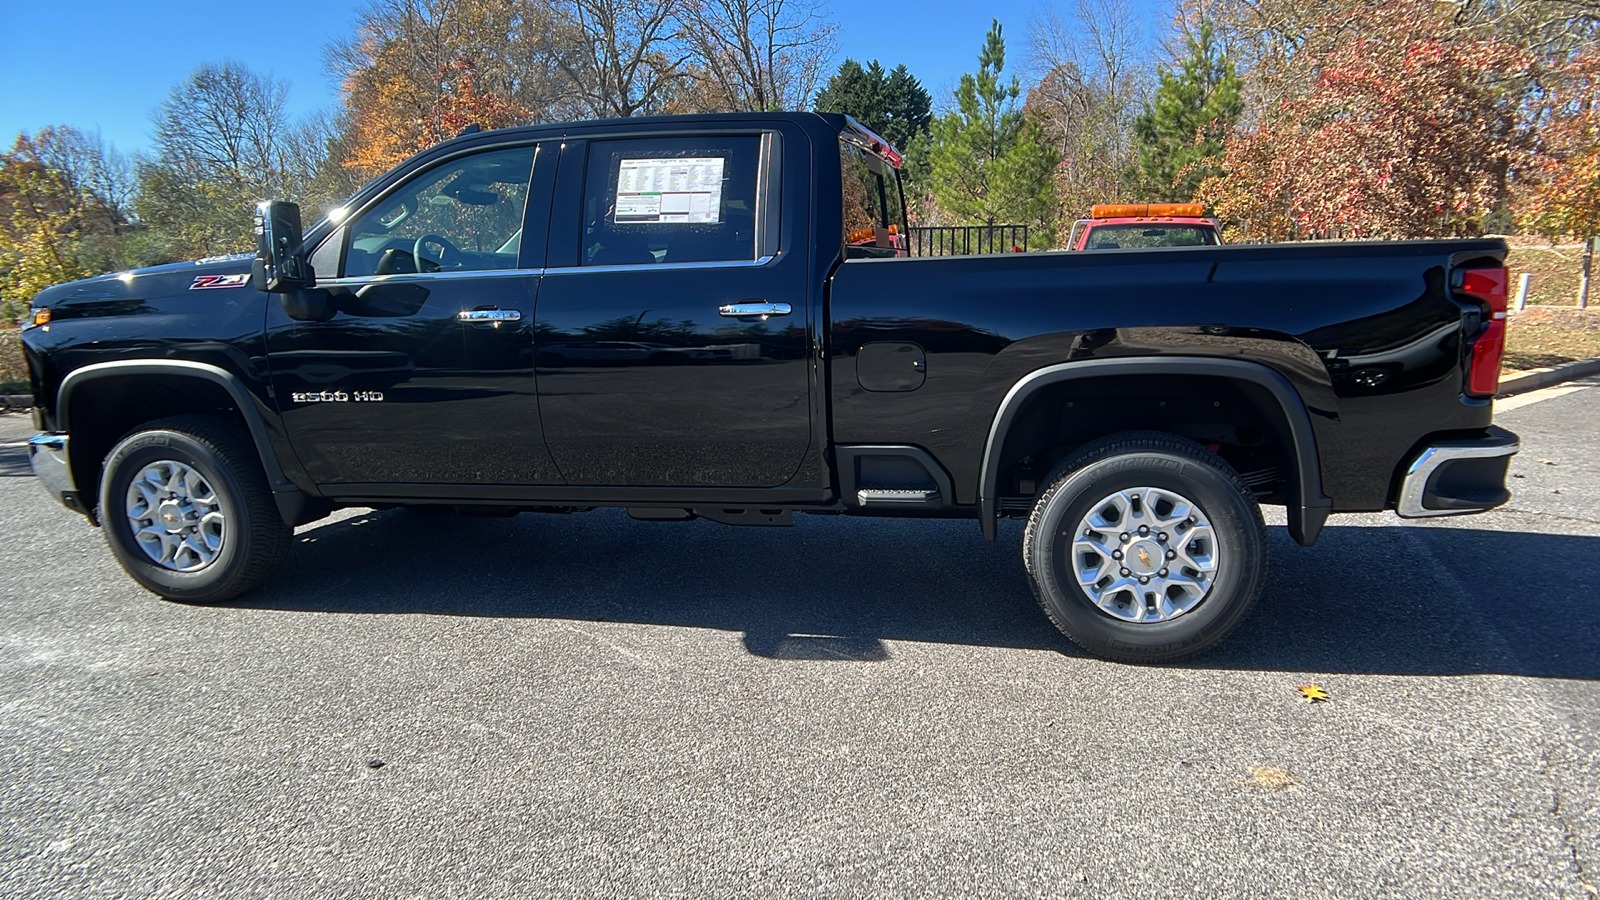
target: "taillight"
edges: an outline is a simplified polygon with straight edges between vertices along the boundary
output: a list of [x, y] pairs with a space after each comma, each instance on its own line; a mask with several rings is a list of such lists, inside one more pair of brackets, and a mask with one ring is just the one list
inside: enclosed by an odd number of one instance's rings
[[1487, 303], [1490, 310], [1488, 325], [1472, 343], [1468, 383], [1468, 393], [1490, 395], [1497, 392], [1506, 336], [1508, 271], [1503, 267], [1465, 270], [1462, 277], [1461, 291]]

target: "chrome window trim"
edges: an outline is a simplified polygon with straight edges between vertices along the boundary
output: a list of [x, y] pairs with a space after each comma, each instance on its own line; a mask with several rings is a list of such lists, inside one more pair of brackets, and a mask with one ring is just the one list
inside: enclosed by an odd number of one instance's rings
[[652, 271], [719, 268], [752, 268], [766, 265], [775, 259], [777, 255], [769, 255], [752, 260], [703, 261], [647, 264], [643, 263], [590, 266], [569, 266], [549, 267], [544, 270], [544, 274], [551, 275], [578, 273], [628, 272], [633, 271]]
[[412, 281], [421, 281], [445, 278], [454, 279], [470, 279], [504, 277], [540, 277], [548, 270], [541, 268], [517, 269], [486, 269], [416, 273], [395, 273], [379, 275], [354, 276], [329, 279], [318, 279], [316, 287], [333, 287], [363, 285], [377, 283], [394, 283]]
[[1464, 459], [1491, 458], [1511, 456], [1520, 451], [1520, 440], [1506, 444], [1497, 444], [1486, 446], [1481, 442], [1432, 445], [1424, 450], [1406, 470], [1395, 512], [1403, 518], [1419, 518], [1466, 514], [1482, 510], [1456, 509], [1439, 510], [1426, 507], [1423, 502], [1428, 481], [1435, 472], [1446, 463]]

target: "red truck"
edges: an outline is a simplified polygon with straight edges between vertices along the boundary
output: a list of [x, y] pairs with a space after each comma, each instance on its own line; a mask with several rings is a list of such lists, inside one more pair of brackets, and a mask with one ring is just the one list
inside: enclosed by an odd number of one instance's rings
[[1222, 244], [1217, 220], [1205, 216], [1202, 203], [1178, 204], [1102, 204], [1091, 207], [1091, 218], [1078, 220], [1074, 223], [1068, 246], [1073, 251], [1085, 250], [1193, 246], [1214, 246]]

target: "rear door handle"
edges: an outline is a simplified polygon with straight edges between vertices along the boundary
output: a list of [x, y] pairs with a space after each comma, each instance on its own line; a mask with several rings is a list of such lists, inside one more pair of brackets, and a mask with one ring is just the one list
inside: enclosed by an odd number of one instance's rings
[[760, 301], [745, 301], [737, 303], [722, 305], [719, 309], [720, 315], [725, 317], [742, 318], [758, 317], [764, 320], [771, 316], [787, 315], [791, 314], [791, 305], [787, 303]]

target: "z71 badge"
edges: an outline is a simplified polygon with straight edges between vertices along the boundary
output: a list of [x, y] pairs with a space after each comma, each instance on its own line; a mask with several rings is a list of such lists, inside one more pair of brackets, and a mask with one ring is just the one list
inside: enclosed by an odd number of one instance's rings
[[239, 274], [217, 275], [205, 275], [197, 276], [189, 289], [194, 290], [231, 288], [241, 287], [248, 284], [251, 277], [249, 273], [241, 273]]

